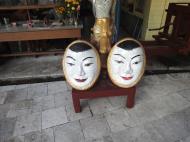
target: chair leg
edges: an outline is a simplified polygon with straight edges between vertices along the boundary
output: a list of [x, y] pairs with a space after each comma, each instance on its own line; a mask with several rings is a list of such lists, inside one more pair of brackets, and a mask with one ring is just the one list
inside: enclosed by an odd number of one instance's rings
[[131, 88], [131, 90], [127, 96], [127, 105], [126, 103], [127, 108], [133, 108], [135, 103], [135, 99], [136, 87], [132, 87], [134, 88]]
[[72, 93], [73, 104], [75, 112], [77, 113], [81, 112], [80, 99], [77, 95], [77, 94]]

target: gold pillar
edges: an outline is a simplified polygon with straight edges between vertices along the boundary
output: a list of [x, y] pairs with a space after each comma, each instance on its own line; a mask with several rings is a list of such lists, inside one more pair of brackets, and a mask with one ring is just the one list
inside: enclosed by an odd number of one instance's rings
[[98, 44], [99, 48], [99, 52], [103, 54], [104, 54], [108, 53], [111, 47], [111, 38], [112, 34], [110, 24], [110, 19], [108, 18], [96, 18], [95, 24], [93, 28], [93, 35], [92, 37], [94, 41]]
[[93, 29], [92, 28], [93, 34], [91, 38], [93, 42], [94, 41], [99, 49], [100, 54], [108, 54], [111, 48], [111, 40], [113, 32], [114, 27], [115, 11], [116, 0], [109, 0], [105, 1], [99, 0], [91, 0], [93, 5], [94, 15], [96, 17], [95, 22]]

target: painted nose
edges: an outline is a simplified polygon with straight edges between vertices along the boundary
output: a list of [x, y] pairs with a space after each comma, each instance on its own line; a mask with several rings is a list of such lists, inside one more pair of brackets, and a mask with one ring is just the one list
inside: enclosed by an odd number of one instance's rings
[[126, 63], [125, 68], [125, 73], [128, 74], [132, 74], [133, 72], [132, 68], [131, 67], [130, 63]]
[[85, 74], [82, 64], [80, 66], [80, 76], [84, 76]]

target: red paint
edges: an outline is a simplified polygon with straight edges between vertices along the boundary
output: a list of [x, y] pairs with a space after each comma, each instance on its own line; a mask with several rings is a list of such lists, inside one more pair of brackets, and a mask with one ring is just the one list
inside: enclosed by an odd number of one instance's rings
[[74, 79], [78, 82], [84, 82], [88, 79]]
[[131, 76], [129, 77], [121, 77], [125, 80], [130, 80], [134, 77]]

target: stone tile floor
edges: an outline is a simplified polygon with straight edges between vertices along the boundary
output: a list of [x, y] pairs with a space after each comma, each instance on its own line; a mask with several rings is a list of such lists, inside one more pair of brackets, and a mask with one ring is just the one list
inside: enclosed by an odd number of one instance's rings
[[145, 76], [142, 81], [138, 84], [136, 98], [136, 103], [134, 109], [127, 109], [125, 106], [126, 97], [113, 97], [89, 100], [84, 100], [81, 102], [82, 106], [82, 112], [76, 114], [73, 109], [71, 97], [71, 88], [63, 81], [50, 82], [18, 85], [0, 86], [0, 142], [190, 142], [190, 73], [181, 73], [179, 74], [170, 74]]

